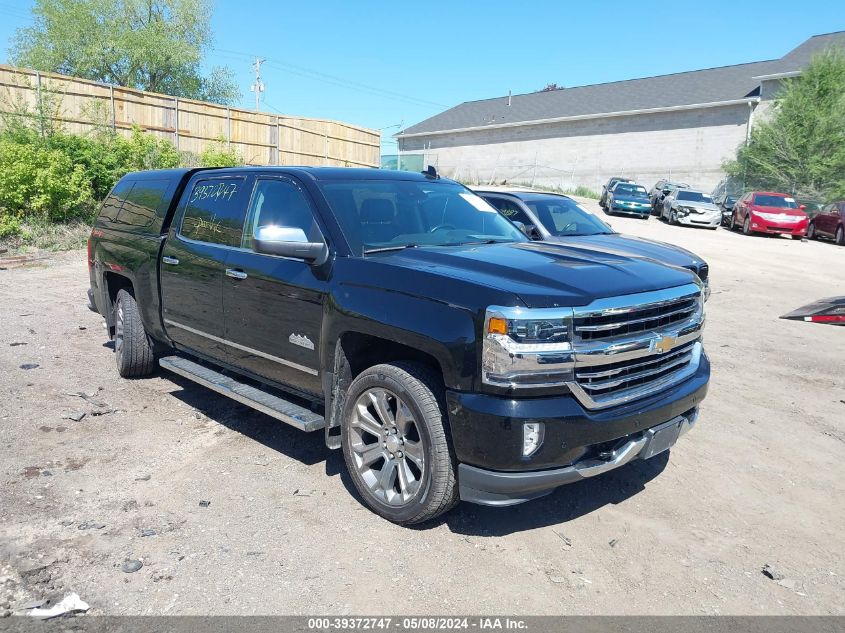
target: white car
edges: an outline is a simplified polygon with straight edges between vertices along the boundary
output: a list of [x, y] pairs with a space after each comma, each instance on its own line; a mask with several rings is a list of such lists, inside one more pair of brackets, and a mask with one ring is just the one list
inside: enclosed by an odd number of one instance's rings
[[715, 230], [721, 223], [722, 216], [720, 208], [716, 205], [709, 194], [691, 189], [677, 189], [666, 196], [660, 217], [675, 225], [699, 226]]

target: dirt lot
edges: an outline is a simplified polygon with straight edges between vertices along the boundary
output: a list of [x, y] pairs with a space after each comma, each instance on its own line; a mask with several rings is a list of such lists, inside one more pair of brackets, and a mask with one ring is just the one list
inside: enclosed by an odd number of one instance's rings
[[[613, 473], [564, 488], [530, 504], [500, 510], [463, 505], [439, 522], [417, 529], [397, 528], [364, 509], [354, 497], [339, 454], [324, 449], [321, 433], [306, 435], [167, 373], [137, 381], [118, 380], [100, 318], [85, 308], [87, 273], [84, 252], [74, 251], [27, 267], [0, 272], [0, 610], [51, 594], [74, 590], [92, 606], [91, 614], [386, 614], [435, 613], [598, 614], [845, 614], [845, 537], [841, 528], [845, 511], [845, 329], [779, 320], [777, 316], [820, 297], [845, 294], [845, 249], [831, 245], [665, 226], [655, 220], [611, 219], [619, 230], [688, 246], [710, 261], [714, 292], [708, 303], [706, 345], [713, 363], [711, 390], [696, 428], [664, 458], [635, 463]], [[142, 559], [143, 568], [132, 574], [120, 570], [125, 559]], [[767, 563], [784, 574], [779, 583], [760, 572]]]

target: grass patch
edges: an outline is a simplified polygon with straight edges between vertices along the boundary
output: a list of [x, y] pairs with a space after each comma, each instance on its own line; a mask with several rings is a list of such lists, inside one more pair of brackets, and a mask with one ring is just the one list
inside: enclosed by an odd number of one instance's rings
[[[85, 247], [92, 227], [88, 221], [74, 220], [64, 223], [22, 223], [20, 233], [0, 239], [0, 252], [4, 256], [16, 255], [41, 251], [63, 251], [81, 248]], [[5, 248], [8, 252], [3, 252]]]
[[593, 199], [597, 200], [600, 198], [600, 194], [584, 186], [579, 186], [575, 188], [564, 189], [559, 187], [547, 186], [540, 184], [531, 185], [528, 183], [511, 183], [511, 186], [521, 187], [522, 186], [540, 191], [544, 191], [566, 195]]

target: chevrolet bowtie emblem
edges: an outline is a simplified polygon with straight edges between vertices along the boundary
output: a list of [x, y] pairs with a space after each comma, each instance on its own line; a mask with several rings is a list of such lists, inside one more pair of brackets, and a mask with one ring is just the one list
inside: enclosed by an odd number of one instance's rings
[[658, 353], [664, 353], [672, 350], [677, 344], [677, 338], [669, 335], [664, 335], [653, 342], [652, 347], [653, 350]]

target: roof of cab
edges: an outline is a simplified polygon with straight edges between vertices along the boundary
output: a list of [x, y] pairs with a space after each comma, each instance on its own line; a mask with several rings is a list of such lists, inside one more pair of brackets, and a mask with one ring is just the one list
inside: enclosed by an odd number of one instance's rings
[[[271, 173], [275, 172], [304, 175], [308, 175], [317, 180], [399, 180], [422, 181], [430, 180], [430, 178], [420, 172], [389, 170], [374, 168], [326, 167], [295, 166], [256, 166], [252, 167], [217, 168], [205, 170], [215, 173], [235, 173], [252, 172]], [[453, 182], [444, 178], [442, 180], [448, 182]]]

